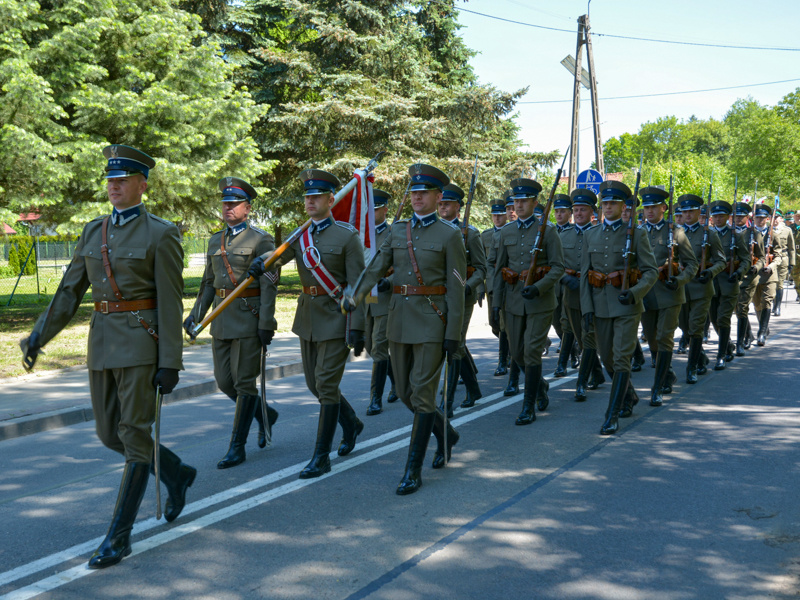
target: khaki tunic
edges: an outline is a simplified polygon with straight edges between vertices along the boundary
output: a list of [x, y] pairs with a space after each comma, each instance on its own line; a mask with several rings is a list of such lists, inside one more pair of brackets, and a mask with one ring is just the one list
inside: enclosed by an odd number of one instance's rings
[[711, 320], [717, 329], [731, 327], [731, 318], [736, 307], [740, 292], [741, 281], [732, 282], [728, 280], [730, 274], [731, 248], [731, 238], [733, 234], [734, 246], [733, 256], [734, 266], [738, 260], [739, 265], [736, 271], [742, 276], [748, 272], [751, 266], [749, 250], [744, 233], [735, 233], [728, 227], [724, 227], [721, 231], [716, 229], [727, 260], [725, 269], [714, 278], [714, 285], [715, 293], [711, 305]]
[[[124, 455], [127, 462], [151, 462], [153, 445], [150, 430], [155, 417], [153, 378], [158, 368], [182, 369], [182, 322], [183, 256], [178, 229], [171, 223], [149, 214], [142, 206], [140, 215], [121, 226], [108, 223], [108, 254], [112, 272], [119, 289], [126, 300], [157, 299], [157, 308], [137, 311], [159, 336], [157, 343], [131, 312], [93, 313], [90, 324], [87, 360], [92, 403], [98, 436], [104, 445]], [[92, 301], [99, 302], [116, 300], [104, 269], [101, 252], [103, 216], [88, 223], [84, 228], [70, 264], [47, 310], [36, 323], [35, 330], [40, 332], [42, 345], [50, 341], [73, 317], [88, 288], [92, 287]]]
[[598, 352], [604, 366], [614, 372], [630, 372], [631, 360], [636, 344], [639, 321], [643, 308], [643, 299], [657, 280], [657, 268], [646, 232], [637, 228], [632, 231], [631, 253], [629, 268], [641, 270], [641, 278], [630, 290], [636, 301], [634, 305], [622, 305], [618, 299], [621, 289], [609, 284], [599, 289], [590, 285], [587, 274], [590, 269], [605, 274], [623, 270], [625, 264], [623, 253], [626, 245], [627, 227], [625, 223], [619, 222], [615, 229], [606, 225], [594, 227], [587, 232], [586, 247], [581, 264], [581, 308], [583, 315], [593, 313]]
[[[696, 274], [698, 267], [698, 261], [683, 228], [673, 227], [673, 240], [676, 245], [673, 252], [673, 259], [678, 262], [681, 268], [677, 273], [673, 273], [679, 285], [676, 290], [669, 290], [659, 278], [644, 298], [644, 311], [641, 319], [644, 332], [652, 351], [672, 351], [674, 344], [674, 332], [678, 325], [680, 310], [686, 299], [684, 287]], [[669, 224], [662, 221], [660, 228], [643, 226], [642, 231], [646, 232], [653, 251], [656, 263], [660, 267], [668, 264], [669, 254]]]
[[495, 267], [496, 273], [494, 284], [494, 302], [503, 309], [511, 356], [521, 367], [541, 365], [542, 355], [557, 304], [554, 286], [564, 274], [563, 253], [560, 238], [555, 228], [545, 227], [541, 251], [537, 260], [537, 267], [550, 267], [543, 278], [533, 284], [539, 290], [539, 295], [531, 300], [523, 298], [521, 294], [526, 282], [522, 278], [514, 284], [507, 283], [501, 276], [501, 268], [507, 268], [517, 273], [528, 270], [531, 265], [531, 252], [534, 247], [539, 229], [539, 222], [532, 216], [527, 221], [517, 220], [501, 228]]
[[[393, 293], [389, 305], [387, 333], [397, 394], [412, 411], [423, 413], [435, 412], [437, 388], [443, 364], [443, 340], [460, 340], [465, 306], [466, 253], [460, 230], [453, 225], [434, 216], [427, 226], [418, 221], [410, 230], [412, 246], [424, 286], [445, 286], [446, 293], [428, 296]], [[390, 267], [394, 267], [393, 286], [420, 286], [412, 267], [407, 240], [408, 218], [392, 223], [389, 235], [382, 244], [354, 294], [358, 303]], [[438, 315], [431, 303], [435, 304], [442, 313], [445, 321]]]
[[[788, 265], [788, 240], [786, 236], [782, 236], [774, 230], [772, 238], [772, 242], [769, 249], [765, 249], [765, 254], [772, 254], [772, 260], [768, 262], [771, 269], [771, 273], [765, 273], [759, 270], [758, 279], [758, 283], [753, 300], [756, 312], [759, 312], [764, 309], [771, 309], [774, 301], [778, 285], [782, 285], [782, 281], [778, 281], [782, 267]], [[767, 229], [761, 231], [766, 243]]]
[[[745, 275], [740, 285], [740, 290], [736, 310], [737, 319], [747, 319], [750, 305], [753, 301], [758, 284], [760, 275], [760, 271], [766, 263], [763, 242], [763, 237], [758, 230], [753, 230], [749, 227], [741, 228], [737, 227], [737, 232], [742, 233], [749, 248], [751, 236], [753, 240], [751, 256], [751, 268]], [[755, 273], [751, 272], [755, 269]]]
[[[686, 286], [686, 302], [682, 308], [680, 317], [683, 331], [690, 337], [702, 337], [705, 323], [709, 313], [711, 301], [714, 295], [714, 286], [712, 280], [704, 284], [693, 278]], [[726, 265], [725, 256], [718, 234], [709, 226], [708, 237], [709, 247], [706, 253], [706, 261], [705, 268], [711, 272], [712, 279], [724, 270]], [[698, 224], [694, 229], [683, 228], [698, 261], [702, 259], [704, 232], [703, 227]], [[704, 265], [698, 265], [698, 274], [704, 270]]]
[[[373, 360], [378, 362], [389, 359], [388, 340], [387, 336], [388, 308], [392, 293], [391, 289], [385, 292], [378, 292], [376, 296], [367, 297], [366, 310], [366, 348]], [[384, 221], [385, 225], [380, 232], [376, 232], [376, 249], [380, 247], [389, 234], [389, 224]], [[387, 278], [391, 285], [394, 277], [390, 274]]]
[[[466, 355], [466, 337], [474, 307], [477, 301], [479, 292], [484, 289], [485, 274], [487, 270], [486, 257], [480, 232], [474, 227], [470, 225], [467, 229], [465, 242], [468, 271], [471, 266], [475, 270], [466, 282], [470, 289], [469, 295], [465, 297], [464, 315], [462, 320], [461, 347], [453, 358], [460, 359]], [[454, 223], [460, 228], [459, 224]]]
[[[572, 290], [566, 285], [562, 284], [563, 310], [565, 323], [564, 332], [573, 332], [580, 343], [582, 349], [596, 349], [596, 343], [593, 326], [587, 329], [584, 325], [581, 312], [580, 295], [580, 289]], [[582, 230], [575, 226], [562, 229], [559, 233], [562, 245], [564, 260], [565, 270], [572, 270], [580, 276], [581, 262], [585, 247], [587, 231], [598, 225], [592, 225]]]
[[792, 256], [793, 260], [791, 264], [791, 271], [795, 289], [798, 293], [798, 297], [800, 297], [800, 260], [797, 259], [800, 254], [800, 227], [794, 224], [788, 226], [792, 233], [794, 246], [794, 252]]
[[[487, 312], [489, 324], [492, 320], [492, 310], [494, 303], [494, 297], [495, 267], [497, 256], [497, 250], [499, 242], [501, 228], [493, 227], [482, 232], [481, 236], [484, 246], [485, 253], [487, 261], [487, 271], [485, 287], [487, 302]], [[505, 323], [504, 314], [501, 310], [500, 317], [500, 332], [505, 331]]]
[[[259, 297], [239, 298], [212, 321], [210, 331], [213, 338], [214, 368], [215, 378], [221, 391], [232, 398], [242, 395], [256, 395], [258, 391], [256, 382], [260, 369], [261, 344], [257, 337], [258, 329], [274, 331], [278, 327], [274, 315], [277, 289], [270, 275], [265, 275], [250, 284], [247, 289], [257, 289], [261, 292]], [[207, 248], [205, 269], [197, 299], [190, 313], [197, 323], [201, 321], [212, 304], [215, 308], [222, 300], [216, 290], [231, 290], [248, 277], [247, 270], [254, 258], [276, 249], [272, 236], [248, 223], [246, 228], [234, 236], [230, 236], [227, 228], [212, 235]], [[235, 281], [231, 281], [222, 258], [221, 245], [223, 238], [228, 259]]]

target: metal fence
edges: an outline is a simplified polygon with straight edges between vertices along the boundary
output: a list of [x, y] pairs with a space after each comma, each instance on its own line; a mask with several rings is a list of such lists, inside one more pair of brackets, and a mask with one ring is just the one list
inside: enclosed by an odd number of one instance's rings
[[[56, 290], [77, 246], [78, 241], [51, 241], [45, 242], [36, 240], [29, 255], [19, 256], [20, 269], [15, 272], [9, 271], [9, 255], [11, 251], [12, 242], [0, 243], [0, 305], [0, 309], [12, 305], [16, 306], [49, 302]], [[185, 239], [182, 243], [184, 250], [184, 280], [202, 276], [205, 264], [205, 254], [209, 238]]]

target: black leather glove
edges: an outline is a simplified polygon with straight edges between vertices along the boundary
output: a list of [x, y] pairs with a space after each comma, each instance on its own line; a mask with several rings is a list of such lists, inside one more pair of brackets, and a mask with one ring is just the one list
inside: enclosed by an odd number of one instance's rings
[[465, 294], [465, 298], [468, 298], [472, 292], [472, 290], [469, 284], [465, 284], [464, 288]]
[[365, 345], [365, 339], [364, 332], [359, 330], [350, 330], [349, 335], [348, 341], [348, 345], [352, 347], [355, 355], [359, 356], [363, 353]]
[[538, 288], [534, 285], [533, 285], [523, 287], [521, 294], [524, 298], [530, 300], [535, 298], [539, 296], [539, 292]]
[[265, 273], [264, 264], [264, 260], [258, 255], [251, 263], [249, 269], [248, 267], [247, 275], [256, 279], [261, 276]]
[[594, 320], [594, 315], [593, 311], [588, 313], [583, 314], [584, 324], [587, 329], [592, 328]]
[[501, 307], [492, 307], [492, 319], [491, 326], [499, 330], [500, 326], [500, 315]]
[[269, 346], [274, 336], [274, 331], [272, 330], [258, 329], [257, 332], [258, 336], [263, 348]]
[[390, 291], [392, 288], [391, 284], [387, 278], [380, 278], [377, 284], [377, 290], [382, 293]]
[[172, 392], [179, 381], [179, 370], [171, 368], [159, 368], [153, 380], [153, 384], [155, 388], [161, 387], [162, 394], [168, 394]]
[[186, 333], [192, 338], [196, 337], [194, 336], [193, 329], [195, 325], [195, 320], [194, 316], [190, 314], [183, 322], [183, 327]]
[[579, 278], [573, 275], [564, 275], [561, 280], [562, 284], [567, 286], [570, 290], [577, 291], [580, 287], [580, 282]]
[[351, 312], [353, 312], [356, 308], [356, 304], [354, 299], [347, 296], [343, 296], [339, 302], [340, 307], [341, 311], [345, 314]]
[[673, 276], [667, 279], [664, 283], [665, 287], [670, 290], [674, 291], [678, 289], [679, 285], [677, 278]]
[[485, 293], [484, 292], [480, 292], [478, 296], [477, 302], [480, 308], [481, 306], [482, 308], [483, 301], [485, 297]]
[[705, 284], [711, 281], [712, 276], [709, 270], [708, 271], [707, 269], [700, 272], [697, 277], [698, 282]]
[[771, 266], [767, 265], [761, 269], [762, 273], [766, 274], [770, 274], [772, 273], [772, 269]]
[[741, 273], [738, 269], [731, 274], [729, 274], [728, 279], [729, 283], [734, 283], [741, 280]]
[[28, 337], [21, 340], [20, 344], [23, 354], [23, 363], [27, 370], [31, 370], [34, 366], [38, 356], [41, 352], [40, 336], [39, 332], [34, 331]]
[[458, 340], [445, 339], [443, 345], [444, 350], [447, 360], [450, 361], [455, 353], [459, 350], [460, 345], [460, 341]]
[[754, 265], [750, 267], [749, 271], [748, 271], [750, 275], [754, 275], [756, 274], [758, 270], [757, 266]]
[[621, 293], [618, 297], [619, 302], [624, 305], [632, 305], [636, 303], [635, 297], [630, 290], [626, 290]]

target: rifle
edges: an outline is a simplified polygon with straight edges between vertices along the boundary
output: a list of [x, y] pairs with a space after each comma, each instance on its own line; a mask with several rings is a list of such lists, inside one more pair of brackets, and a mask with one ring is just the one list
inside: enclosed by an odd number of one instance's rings
[[770, 220], [770, 224], [764, 246], [765, 250], [765, 254], [766, 266], [769, 266], [775, 255], [769, 251], [774, 242], [774, 227], [777, 211], [779, 208], [779, 204], [780, 186], [778, 187], [778, 193], [775, 197], [773, 212]]
[[[190, 334], [192, 339], [196, 337], [255, 280], [252, 276], [248, 276], [227, 296], [220, 303], [203, 321], [195, 326]], [[313, 220], [309, 219], [296, 230], [268, 257], [266, 253], [260, 257], [265, 261], [264, 266], [266, 272], [289, 247], [295, 241], [310, 227]], [[334, 197], [332, 208], [356, 186], [358, 181], [354, 176]], [[365, 175], [374, 170], [385, 152], [381, 151], [368, 163], [364, 170]]]
[[712, 196], [713, 182], [713, 169], [710, 182], [709, 189], [706, 220], [704, 226], [704, 230], [702, 244], [701, 258], [698, 275], [705, 270], [708, 252], [708, 248], [710, 247], [709, 237], [710, 205]]
[[473, 199], [477, 183], [478, 167], [478, 154], [476, 154], [475, 162], [467, 199], [465, 206], [464, 215], [462, 223], [462, 234], [467, 252], [469, 254], [469, 248], [467, 244], [467, 236], [471, 204]]
[[[731, 229], [730, 257], [729, 274], [731, 277], [734, 272], [735, 248], [736, 242], [735, 238], [736, 234], [735, 227], [735, 221]], [[735, 208], [737, 196], [738, 188], [738, 173], [735, 179], [735, 186], [733, 204], [733, 213], [735, 213]]]
[[630, 256], [632, 253], [632, 244], [633, 230], [636, 212], [636, 208], [641, 179], [641, 175], [643, 160], [643, 150], [640, 156], [640, 165], [637, 173], [633, 198], [633, 205], [631, 210], [626, 235], [626, 240], [623, 254], [624, 262], [624, 269], [623, 280], [621, 290], [623, 292], [629, 289], [630, 263]]
[[673, 205], [674, 191], [673, 176], [671, 172], [670, 176], [669, 191], [668, 220], [669, 229], [668, 238], [668, 246], [669, 250], [668, 261], [668, 279], [672, 279], [675, 274], [672, 272], [673, 268], [675, 242], [674, 241], [674, 224]]
[[399, 219], [400, 217], [409, 193], [409, 190], [411, 185], [411, 181], [410, 179], [405, 192], [403, 198], [398, 207], [394, 216], [393, 223]]
[[758, 181], [756, 178], [755, 182], [755, 186], [753, 198], [753, 218], [751, 219], [750, 230], [750, 239], [749, 243], [750, 247], [751, 265], [755, 266], [756, 262], [754, 253], [755, 245], [755, 208], [757, 193], [757, 185]]
[[556, 189], [558, 185], [569, 150], [568, 146], [561, 166], [558, 170], [544, 210], [531, 253], [532, 254], [531, 265], [528, 271], [525, 282], [525, 287], [532, 285], [534, 283], [533, 279], [537, 268], [538, 257], [541, 251], [552, 205]]

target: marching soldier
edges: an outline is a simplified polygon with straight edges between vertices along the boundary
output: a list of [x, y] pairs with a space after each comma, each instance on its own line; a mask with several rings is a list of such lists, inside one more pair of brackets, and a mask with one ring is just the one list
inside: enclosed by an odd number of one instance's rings
[[564, 274], [563, 255], [560, 239], [555, 228], [545, 226], [532, 285], [526, 287], [526, 279], [539, 230], [538, 221], [534, 213], [538, 195], [542, 188], [539, 183], [530, 179], [521, 178], [511, 181], [518, 221], [501, 229], [496, 263], [495, 296], [496, 304], [493, 308], [493, 323], [498, 324], [503, 310], [512, 357], [520, 366], [524, 365], [526, 385], [522, 410], [516, 421], [516, 425], [526, 425], [535, 421], [535, 402], [541, 412], [546, 410], [549, 403], [547, 392], [549, 385], [542, 377], [542, 352], [547, 342], [556, 302], [554, 286]]
[[514, 192], [511, 190], [507, 190], [504, 192], [505, 204], [505, 208], [508, 222], [512, 222], [518, 219], [515, 209], [514, 198]]
[[754, 213], [756, 227], [764, 240], [765, 263], [758, 275], [758, 282], [753, 301], [756, 312], [759, 317], [759, 327], [757, 335], [757, 346], [764, 346], [769, 333], [770, 312], [775, 298], [778, 285], [778, 273], [781, 266], [788, 262], [786, 240], [772, 231], [770, 236], [769, 220], [772, 216], [773, 208], [763, 203], [756, 205]]
[[[645, 363], [645, 359], [639, 338], [637, 336], [637, 339], [632, 359], [631, 368], [632, 373], [641, 371]], [[631, 212], [635, 210], [634, 203], [634, 198], [631, 196], [625, 200], [625, 206], [623, 210], [622, 217], [623, 223], [628, 223], [631, 217]], [[643, 220], [643, 216], [640, 212], [637, 216], [637, 225], [638, 227], [638, 222]], [[654, 354], [654, 351], [651, 346], [651, 358]], [[629, 416], [626, 413], [624, 416]]]
[[[553, 325], [560, 340], [559, 351], [559, 356], [553, 377], [563, 377], [567, 375], [567, 367], [570, 357], [574, 354], [575, 336], [570, 327], [563, 304], [563, 292], [560, 280], [554, 287], [557, 302], [553, 318]], [[556, 223], [556, 229], [560, 237], [563, 231], [572, 230], [572, 203], [568, 194], [555, 194], [553, 200], [553, 211]], [[537, 204], [537, 210], [542, 206]]]
[[794, 256], [795, 261], [792, 268], [792, 278], [796, 292], [796, 301], [800, 303], [800, 259], [800, 232], [800, 210], [791, 213], [792, 223], [788, 225], [792, 232], [794, 243], [794, 247], [795, 251]]
[[464, 408], [472, 407], [482, 395], [476, 376], [477, 372], [471, 355], [466, 345], [466, 336], [479, 291], [483, 288], [486, 269], [486, 258], [479, 231], [471, 225], [464, 229], [459, 219], [460, 210], [464, 203], [464, 191], [455, 184], [451, 183], [444, 187], [442, 199], [438, 203], [438, 213], [441, 220], [449, 222], [462, 231], [466, 249], [467, 265], [467, 278], [465, 286], [465, 299], [461, 337], [461, 346], [454, 356], [448, 374], [450, 378], [447, 385], [446, 409], [448, 418], [452, 418], [454, 398], [460, 373], [466, 389], [466, 397], [460, 406]]
[[708, 246], [704, 249], [705, 232], [699, 221], [700, 209], [704, 199], [694, 194], [683, 194], [679, 199], [684, 219], [684, 230], [699, 263], [698, 272], [695, 278], [685, 285], [686, 301], [682, 308], [681, 317], [685, 325], [684, 331], [689, 339], [689, 351], [686, 374], [686, 382], [690, 384], [698, 383], [698, 375], [706, 374], [708, 361], [702, 347], [704, 327], [714, 292], [713, 280], [725, 267], [726, 263], [719, 237], [715, 231], [708, 229]]
[[592, 190], [575, 188], [570, 195], [574, 222], [574, 226], [562, 229], [559, 233], [563, 250], [565, 273], [560, 282], [563, 296], [563, 306], [565, 337], [571, 335], [580, 342], [582, 350], [576, 387], [575, 401], [583, 401], [587, 399], [586, 390], [594, 390], [605, 381], [602, 366], [596, 351], [597, 344], [593, 328], [584, 326], [581, 312], [580, 295], [580, 272], [582, 256], [585, 250], [586, 236], [588, 230], [596, 226], [592, 224], [592, 217], [596, 206], [597, 198]]
[[[105, 147], [107, 191], [113, 210], [110, 216], [98, 217], [85, 226], [70, 264], [47, 310], [38, 320], [31, 335], [21, 342], [26, 364], [32, 367], [40, 350], [67, 325], [76, 312], [90, 285], [95, 308], [89, 333], [87, 361], [91, 399], [98, 437], [104, 445], [125, 456], [125, 465], [112, 521], [106, 537], [89, 560], [89, 567], [95, 569], [112, 566], [131, 553], [130, 534], [153, 468], [154, 444], [150, 431], [156, 417], [154, 387], [167, 395], [177, 385], [182, 364], [181, 313], [183, 255], [178, 230], [174, 225], [147, 212], [142, 202], [149, 172], [156, 164], [151, 157], [136, 149], [120, 145]], [[165, 447], [160, 446], [160, 477], [169, 491], [165, 514], [167, 521], [173, 521], [183, 509], [187, 489], [195, 479], [196, 471]]]
[[[509, 344], [509, 365], [508, 370], [504, 373], [509, 375], [507, 385], [503, 395], [509, 397], [519, 394], [519, 378], [521, 370], [519, 365], [511, 354]], [[509, 189], [504, 192], [505, 203], [505, 207], [507, 218], [506, 226], [518, 220], [514, 203], [514, 191]], [[496, 266], [497, 256], [500, 242], [498, 233], [497, 241], [492, 253], [486, 258], [490, 268], [494, 271], [495, 279], [494, 284], [497, 284], [497, 278], [501, 276]], [[494, 327], [500, 327], [502, 331], [506, 333], [506, 339], [508, 335], [506, 328], [505, 315], [505, 311], [500, 311], [499, 326], [492, 315], [490, 318], [490, 323]], [[549, 338], [546, 343], [549, 345]]]
[[[302, 363], [307, 386], [321, 404], [314, 456], [298, 477], [302, 479], [316, 478], [331, 470], [329, 455], [337, 422], [342, 426], [343, 437], [337, 452], [342, 457], [354, 450], [357, 438], [364, 426], [340, 391], [339, 387], [351, 346], [357, 356], [364, 350], [365, 317], [363, 310], [356, 311], [348, 318], [341, 314], [338, 305], [344, 286], [353, 284], [364, 267], [364, 249], [356, 230], [348, 223], [337, 221], [331, 216], [331, 208], [335, 200], [334, 192], [340, 181], [330, 173], [315, 169], [307, 169], [298, 176], [304, 184], [304, 199], [306, 211], [313, 223], [274, 263], [274, 270], [295, 258], [303, 289], [300, 296], [292, 330], [300, 339]], [[256, 277], [263, 274], [264, 261], [257, 257], [247, 273]]]
[[[495, 251], [500, 229], [508, 222], [503, 201], [497, 200], [491, 207], [491, 218], [494, 225], [481, 233], [481, 238], [487, 260], [487, 268], [485, 286], [487, 303], [488, 319], [491, 324], [492, 317], [492, 304], [494, 296], [494, 262], [497, 256]], [[508, 374], [508, 360], [509, 354], [508, 339], [505, 330], [504, 322], [500, 322], [499, 331], [493, 329], [493, 333], [499, 338], [499, 347], [498, 364], [493, 376], [502, 376]]]
[[[367, 411], [367, 416], [376, 415], [382, 412], [382, 398], [387, 375], [392, 382], [392, 389], [394, 389], [394, 380], [390, 365], [387, 333], [387, 323], [388, 307], [391, 296], [391, 272], [387, 272], [385, 276], [378, 281], [377, 288], [377, 297], [370, 297], [366, 304], [366, 348], [373, 360], [373, 366], [370, 392], [371, 398]], [[380, 247], [389, 234], [389, 225], [386, 221], [386, 216], [391, 195], [381, 190], [374, 189], [376, 248]], [[390, 396], [387, 401], [392, 402], [398, 398]]]
[[[394, 222], [389, 234], [353, 291], [352, 299], [345, 297], [341, 304], [343, 310], [353, 311], [369, 290], [390, 266], [394, 268], [393, 295], [390, 302], [387, 331], [399, 397], [414, 414], [408, 458], [404, 475], [396, 491], [399, 496], [416, 492], [422, 484], [421, 471], [431, 432], [438, 440], [432, 468], [443, 468], [460, 436], [437, 409], [435, 399], [442, 366], [452, 359], [460, 347], [465, 297], [466, 269], [466, 252], [461, 233], [455, 226], [438, 218], [436, 207], [450, 178], [437, 168], [423, 164], [414, 164], [408, 169], [411, 180], [410, 196], [414, 216]], [[447, 445], [445, 449], [445, 425]]]
[[[213, 341], [214, 374], [219, 389], [237, 404], [228, 453], [218, 462], [217, 467], [223, 469], [241, 464], [246, 458], [245, 445], [254, 415], [259, 423], [258, 447], [266, 447], [266, 426], [270, 429], [279, 416], [273, 407], [267, 407], [268, 421], [265, 428], [256, 381], [259, 374], [262, 353], [271, 342], [277, 325], [274, 314], [277, 289], [273, 280], [268, 275], [257, 279], [239, 296], [236, 306], [224, 311], [210, 324]], [[227, 227], [215, 233], [209, 240], [204, 274], [194, 307], [184, 322], [184, 329], [191, 335], [196, 322], [201, 322], [212, 303], [215, 307], [247, 276], [247, 270], [254, 258], [275, 248], [272, 236], [249, 223], [248, 218], [252, 200], [258, 197], [255, 189], [246, 181], [233, 177], [223, 177], [217, 184], [222, 194], [222, 215]]]
[[674, 208], [674, 217], [675, 223], [674, 223], [676, 227], [683, 227], [683, 214], [679, 205]]
[[777, 287], [775, 299], [772, 310], [772, 315], [778, 317], [781, 315], [781, 305], [784, 292], [784, 283], [788, 277], [790, 270], [795, 265], [795, 241], [791, 229], [785, 225], [779, 209], [776, 213], [776, 217], [774, 229], [774, 236], [780, 240], [780, 244], [784, 249], [784, 256], [777, 268]]
[[711, 318], [719, 337], [719, 342], [715, 370], [725, 370], [725, 362], [731, 362], [734, 358], [731, 346], [731, 317], [735, 309], [740, 291], [740, 282], [750, 268], [750, 254], [744, 232], [738, 233], [732, 228], [728, 227], [728, 220], [734, 210], [730, 203], [723, 201], [711, 202], [710, 208], [711, 218], [727, 259], [726, 268], [714, 278], [715, 295], [712, 299], [710, 310]]
[[753, 300], [759, 280], [759, 274], [765, 263], [762, 233], [750, 225], [751, 207], [747, 202], [737, 202], [734, 208], [734, 217], [736, 224], [736, 232], [743, 235], [749, 248], [748, 253], [751, 266], [744, 275], [740, 284], [738, 301], [736, 306], [737, 324], [737, 339], [735, 356], [744, 357], [754, 338], [749, 321], [749, 308]]
[[[630, 378], [631, 360], [637, 340], [638, 327], [643, 307], [642, 300], [657, 279], [657, 267], [647, 236], [642, 230], [635, 228], [628, 230], [628, 225], [622, 221], [624, 202], [632, 193], [622, 182], [606, 181], [599, 186], [604, 220], [603, 224], [587, 231], [580, 272], [581, 308], [587, 326], [594, 325], [599, 353], [604, 364], [613, 377], [607, 412], [600, 431], [601, 435], [615, 434], [618, 429], [618, 421], [624, 400], [631, 411], [636, 398]], [[628, 234], [631, 238], [628, 273], [626, 278], [624, 253]], [[627, 279], [630, 287], [623, 290]]]
[[665, 389], [670, 390], [677, 379], [671, 367], [675, 331], [677, 327], [681, 307], [685, 302], [685, 285], [696, 275], [698, 263], [691, 246], [682, 228], [673, 226], [673, 264], [669, 264], [670, 246], [670, 224], [663, 219], [670, 193], [656, 187], [646, 187], [640, 191], [646, 222], [642, 230], [646, 233], [658, 267], [657, 280], [644, 297], [644, 311], [641, 316], [642, 325], [651, 350], [656, 352], [656, 370], [651, 391], [650, 406], [662, 406]]

